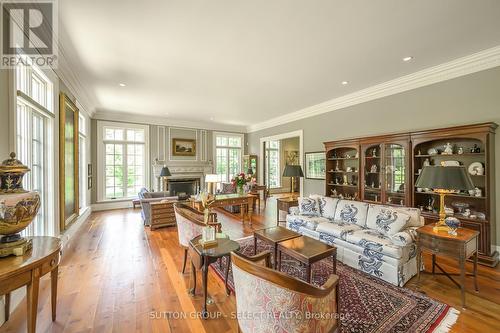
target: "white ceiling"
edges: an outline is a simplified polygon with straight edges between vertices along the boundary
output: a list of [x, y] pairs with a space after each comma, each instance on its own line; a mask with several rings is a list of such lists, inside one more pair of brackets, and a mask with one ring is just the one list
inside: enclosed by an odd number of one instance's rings
[[[201, 0], [197, 1], [179, 0], [64, 0], [59, 2], [60, 24], [60, 42], [74, 72], [90, 97], [90, 107], [102, 112], [123, 112], [143, 116], [165, 117], [181, 121], [203, 121], [232, 125], [253, 125], [411, 73], [495, 46], [500, 44], [500, 0], [471, 0], [379, 0], [375, 1], [355, 0], [271, 0]], [[404, 63], [402, 58], [410, 54], [415, 59]], [[345, 79], [349, 85], [341, 84]]]

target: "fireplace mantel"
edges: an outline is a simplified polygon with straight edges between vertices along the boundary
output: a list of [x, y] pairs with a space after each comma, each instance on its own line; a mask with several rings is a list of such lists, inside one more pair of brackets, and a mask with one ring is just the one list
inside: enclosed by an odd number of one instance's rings
[[[181, 179], [198, 178], [202, 187], [204, 187], [205, 182], [204, 181], [206, 174], [212, 173], [212, 166], [209, 164], [205, 165], [195, 166], [189, 165], [191, 166], [169, 166], [167, 165], [171, 174], [167, 179]], [[159, 177], [161, 170], [164, 165], [153, 165], [153, 187], [156, 191], [160, 191], [160, 184]]]

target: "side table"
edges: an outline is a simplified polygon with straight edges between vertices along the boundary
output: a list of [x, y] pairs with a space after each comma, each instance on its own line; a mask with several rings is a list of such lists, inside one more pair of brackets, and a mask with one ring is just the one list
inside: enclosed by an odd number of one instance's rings
[[[420, 270], [422, 259], [422, 251], [426, 251], [432, 253], [432, 274], [435, 274], [435, 267], [439, 268], [443, 274], [449, 278], [454, 284], [461, 289], [461, 306], [465, 308], [465, 279], [466, 275], [472, 275], [474, 278], [474, 283], [475, 291], [478, 292], [477, 277], [478, 247], [478, 240], [479, 232], [474, 230], [463, 228], [458, 228], [456, 237], [445, 231], [434, 232], [432, 223], [417, 229], [417, 281], [420, 282]], [[436, 263], [436, 255], [449, 257], [457, 260], [460, 268], [460, 283], [454, 280], [452, 275], [458, 275], [448, 273]], [[473, 274], [466, 274], [465, 264], [466, 260], [473, 256]]]
[[277, 224], [276, 224], [278, 227], [280, 222], [287, 222], [285, 221], [280, 221], [279, 216], [280, 218], [280, 211], [285, 211], [288, 213], [290, 208], [298, 206], [298, 200], [293, 198], [277, 198]]
[[58, 267], [60, 259], [61, 243], [60, 238], [40, 236], [41, 237], [32, 237], [33, 248], [22, 256], [17, 257], [11, 256], [0, 259], [0, 295], [6, 295], [5, 319], [9, 320], [10, 304], [10, 293], [15, 290], [25, 285], [27, 286], [27, 319], [28, 323], [27, 328], [28, 333], [35, 333], [36, 329], [36, 323], [38, 299], [39, 287], [39, 281], [42, 276], [50, 272], [51, 274], [51, 293], [52, 321], [56, 320], [57, 290]]
[[197, 236], [190, 241], [190, 245], [188, 250], [191, 260], [191, 268], [193, 277], [194, 285], [190, 292], [193, 296], [196, 291], [196, 269], [202, 269], [202, 276], [204, 299], [202, 314], [202, 318], [204, 319], [208, 318], [207, 303], [208, 293], [207, 289], [208, 269], [211, 264], [223, 257], [227, 257], [227, 265], [225, 273], [225, 278], [226, 294], [229, 295], [230, 291], [227, 284], [228, 278], [229, 268], [231, 264], [230, 253], [234, 251], [238, 251], [240, 247], [239, 243], [228, 238], [217, 238], [218, 244], [215, 246], [207, 248], [203, 248], [199, 243], [201, 236]]

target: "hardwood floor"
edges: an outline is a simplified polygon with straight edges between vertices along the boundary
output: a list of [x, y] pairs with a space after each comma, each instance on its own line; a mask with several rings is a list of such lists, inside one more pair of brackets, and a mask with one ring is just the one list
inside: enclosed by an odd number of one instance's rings
[[[220, 280], [211, 272], [209, 276], [209, 292], [215, 303], [208, 308], [214, 316], [219, 313], [220, 317], [204, 321], [195, 316], [202, 307], [202, 299], [200, 287], [193, 299], [186, 292], [190, 283], [189, 272], [184, 275], [180, 274], [183, 252], [178, 245], [176, 228], [167, 227], [153, 231], [143, 227], [139, 209], [129, 209], [93, 213], [88, 222], [77, 234], [68, 248], [64, 252], [59, 272], [58, 313], [56, 322], [52, 323], [50, 312], [50, 279], [45, 278], [41, 280], [37, 332], [213, 332], [220, 333], [237, 331], [237, 322], [231, 317], [235, 307], [235, 296], [226, 296], [224, 287]], [[460, 292], [445, 276], [433, 276], [424, 272], [421, 281], [421, 291], [460, 310], [461, 314], [451, 332], [500, 332], [500, 268], [493, 269], [479, 265], [479, 293], [474, 293], [471, 279], [467, 281], [467, 310], [460, 309]], [[252, 230], [247, 221], [243, 227], [238, 218], [224, 213], [219, 213], [219, 219], [222, 223], [224, 231], [233, 239], [252, 234]], [[24, 301], [11, 316], [10, 321], [0, 328], [0, 332], [26, 332], [26, 306]], [[275, 225], [276, 211], [275, 199], [270, 198], [266, 209], [254, 217], [253, 229]], [[438, 259], [446, 269], [457, 271], [449, 261]], [[417, 288], [415, 277], [406, 286], [413, 289]], [[176, 317], [180, 313], [187, 313], [186, 319]], [[425, 262], [428, 268], [431, 262], [426, 255]]]

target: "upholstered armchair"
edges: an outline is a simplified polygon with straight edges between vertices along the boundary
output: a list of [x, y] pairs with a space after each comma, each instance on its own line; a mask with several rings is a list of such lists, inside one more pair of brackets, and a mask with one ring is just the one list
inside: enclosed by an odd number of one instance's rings
[[[185, 269], [189, 245], [189, 241], [195, 237], [202, 234], [202, 228], [206, 227], [207, 225], [204, 221], [204, 213], [197, 210], [183, 203], [176, 203], [174, 205], [179, 243], [184, 250], [184, 257], [182, 269], [182, 273], [185, 273]], [[216, 227], [217, 232], [221, 232], [221, 224], [217, 222], [217, 217], [216, 213], [210, 213], [209, 221], [213, 221], [207, 224]]]
[[245, 333], [272, 333], [276, 332], [289, 333], [304, 333], [311, 332], [318, 333], [335, 332], [338, 325], [338, 315], [337, 292], [338, 276], [332, 274], [323, 286], [317, 287], [280, 272], [256, 264], [254, 258], [244, 257], [235, 253], [231, 253], [232, 267], [235, 289], [239, 331]]

